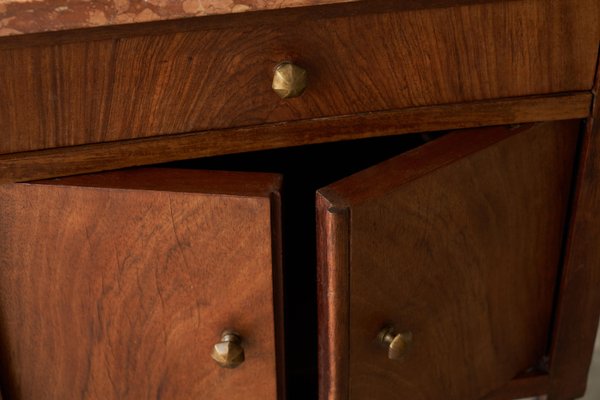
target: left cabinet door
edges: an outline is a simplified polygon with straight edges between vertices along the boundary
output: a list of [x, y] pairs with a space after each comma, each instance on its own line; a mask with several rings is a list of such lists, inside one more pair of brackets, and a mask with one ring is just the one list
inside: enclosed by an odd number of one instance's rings
[[[279, 176], [272, 174], [234, 173], [160, 169], [146, 169], [81, 176], [36, 183], [0, 186], [0, 358], [3, 363], [0, 385], [11, 400], [74, 399], [253, 399], [268, 400], [282, 397], [282, 376], [281, 283]], [[221, 352], [244, 350], [245, 361], [235, 369], [220, 367], [210, 356], [225, 329], [235, 330], [242, 343], [220, 347]]]

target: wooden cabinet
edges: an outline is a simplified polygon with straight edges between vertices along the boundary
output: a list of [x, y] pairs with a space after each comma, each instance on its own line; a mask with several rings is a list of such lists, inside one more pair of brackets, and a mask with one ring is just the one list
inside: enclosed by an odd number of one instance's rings
[[[5, 185], [0, 191], [3, 226], [0, 295], [5, 320], [3, 332], [10, 363], [11, 395], [17, 399], [60, 398], [140, 398], [275, 399], [284, 389], [281, 259], [280, 177], [273, 174], [161, 168], [95, 174], [24, 184]], [[320, 397], [324, 399], [387, 399], [400, 396], [418, 399], [480, 399], [521, 373], [543, 369], [549, 344], [580, 126], [576, 121], [455, 131], [324, 187], [317, 192], [319, 336]], [[221, 369], [208, 355], [225, 328], [235, 330], [241, 338], [246, 360], [235, 370]], [[388, 359], [388, 350], [376, 337], [385, 328], [411, 333], [412, 347], [400, 361]], [[284, 217], [284, 240], [310, 249]], [[302, 217], [311, 204], [283, 196], [283, 204]], [[302, 180], [291, 179], [289, 185], [319, 186], [309, 172]], [[257, 156], [266, 166], [278, 169], [276, 155]], [[288, 343], [289, 359], [294, 360], [305, 346]], [[318, 164], [318, 160], [300, 152], [299, 160]], [[239, 167], [234, 157], [220, 166]], [[370, 161], [355, 160], [350, 166]]]
[[[95, 28], [6, 36], [0, 17], [0, 395], [5, 400], [135, 399], [508, 400], [546, 394], [550, 400], [571, 400], [583, 394], [600, 312], [600, 192], [599, 85], [600, 3], [593, 0], [457, 0], [371, 1], [313, 0], [261, 2], [258, 8], [285, 8], [237, 14], [250, 0], [231, 14], [115, 26], [115, 18]], [[280, 99], [271, 87], [274, 71], [283, 61], [306, 69], [308, 86], [299, 98]], [[26, 7], [10, 0], [0, 11]], [[57, 23], [64, 17], [52, 11], [45, 20]], [[21, 18], [45, 12], [44, 7]]]

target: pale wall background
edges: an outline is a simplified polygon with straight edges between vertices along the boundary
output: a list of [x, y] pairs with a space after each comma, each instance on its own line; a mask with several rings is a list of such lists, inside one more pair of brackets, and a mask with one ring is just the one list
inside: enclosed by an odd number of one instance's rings
[[[588, 386], [586, 394], [581, 400], [600, 400], [600, 328], [598, 334], [597, 334], [595, 347], [594, 354], [592, 362], [590, 369], [589, 374]], [[522, 399], [525, 400], [544, 400], [542, 399]]]
[[591, 366], [589, 376], [588, 387], [586, 395], [583, 399], [588, 400], [600, 400], [600, 331], [597, 335], [595, 347], [594, 355]]

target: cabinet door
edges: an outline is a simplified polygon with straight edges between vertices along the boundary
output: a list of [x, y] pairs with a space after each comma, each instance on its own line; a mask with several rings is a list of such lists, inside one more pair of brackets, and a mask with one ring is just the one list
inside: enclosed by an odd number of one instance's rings
[[[317, 195], [319, 250], [320, 391], [322, 399], [384, 400], [397, 399], [426, 400], [475, 400], [506, 383], [519, 373], [540, 365], [547, 348], [579, 127], [577, 120], [514, 128], [492, 128], [453, 132], [419, 148], [321, 189]], [[384, 340], [377, 335], [390, 326], [395, 331]], [[393, 361], [388, 353], [392, 338], [396, 347]]]
[[[5, 362], [2, 386], [11, 400], [70, 399], [277, 399], [277, 371], [281, 369], [280, 310], [279, 177], [275, 175], [151, 169], [82, 176], [30, 184], [0, 186], [0, 358]], [[210, 356], [224, 329], [234, 329], [241, 338], [246, 360], [236, 369], [221, 368]]]

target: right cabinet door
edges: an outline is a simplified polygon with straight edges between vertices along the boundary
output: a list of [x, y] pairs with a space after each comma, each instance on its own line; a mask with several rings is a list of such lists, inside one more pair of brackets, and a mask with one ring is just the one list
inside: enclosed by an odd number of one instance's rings
[[508, 382], [519, 373], [539, 366], [547, 351], [561, 251], [579, 132], [577, 120], [509, 128], [500, 127], [453, 132], [411, 151], [319, 190], [317, 197], [318, 223], [320, 358], [320, 399], [384, 400], [397, 399], [426, 400], [476, 400]]

